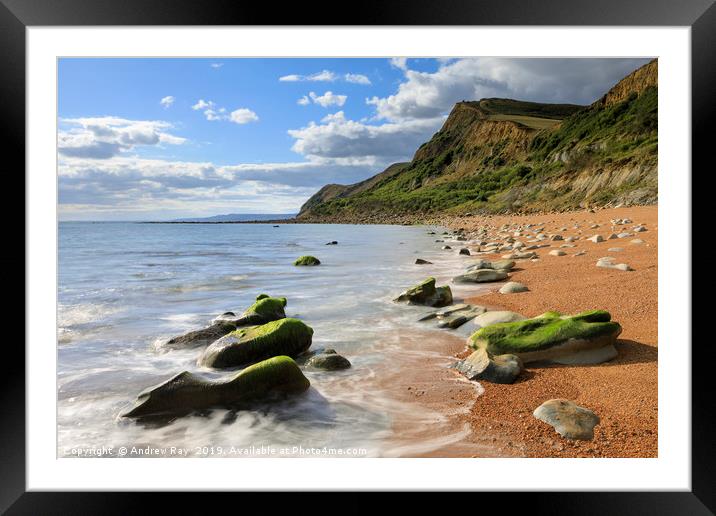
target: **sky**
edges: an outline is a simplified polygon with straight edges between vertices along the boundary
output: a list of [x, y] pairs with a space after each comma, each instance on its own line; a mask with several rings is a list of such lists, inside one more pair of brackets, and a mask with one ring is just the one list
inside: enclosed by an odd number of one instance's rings
[[150, 58], [62, 58], [58, 66], [58, 137], [59, 211], [61, 220], [161, 220], [232, 213], [295, 213], [310, 196], [327, 183], [349, 184], [368, 178], [395, 162], [410, 160], [417, 147], [438, 131], [456, 101], [496, 97], [542, 102], [590, 104], [617, 82], [650, 59], [555, 59], [478, 57], [454, 59], [400, 58]]

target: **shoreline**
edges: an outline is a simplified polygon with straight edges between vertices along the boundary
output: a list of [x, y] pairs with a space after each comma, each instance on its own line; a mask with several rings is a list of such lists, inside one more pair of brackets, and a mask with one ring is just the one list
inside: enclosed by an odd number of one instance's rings
[[[549, 256], [548, 251], [560, 248], [564, 241], [549, 242], [551, 247], [538, 249], [539, 261], [519, 260], [509, 280], [525, 283], [531, 291], [517, 294], [501, 294], [496, 291], [505, 282], [489, 283], [490, 292], [464, 298], [466, 303], [481, 305], [493, 310], [511, 310], [531, 318], [552, 309], [568, 314], [590, 309], [605, 308], [624, 329], [616, 344], [619, 355], [609, 362], [587, 366], [527, 365], [525, 372], [512, 385], [481, 383], [484, 393], [473, 398], [465, 389], [455, 389], [455, 377], [463, 378], [454, 370], [438, 371], [445, 361], [461, 359], [470, 354], [465, 344], [459, 346], [444, 339], [430, 346], [430, 350], [439, 352], [444, 360], [429, 361], [410, 375], [411, 381], [427, 397], [413, 396], [416, 402], [430, 406], [442, 406], [442, 412], [471, 430], [462, 440], [417, 456], [434, 457], [472, 456], [477, 457], [654, 457], [658, 455], [657, 339], [658, 207], [648, 206], [547, 214], [459, 218], [444, 223], [449, 229], [462, 229], [468, 237], [467, 248], [478, 227], [498, 228], [504, 224], [545, 223], [544, 233], [555, 233], [566, 227], [560, 234], [580, 236], [565, 256]], [[574, 441], [561, 438], [552, 427], [535, 419], [531, 412], [545, 401], [554, 398], [567, 398], [596, 412], [601, 418], [592, 441]], [[630, 237], [595, 243], [583, 239], [595, 234], [607, 237], [613, 230], [610, 219], [628, 218], [634, 221], [624, 228], [643, 223], [648, 230]], [[612, 256], [631, 265], [635, 271], [622, 271], [595, 267], [596, 261], [603, 256]], [[488, 260], [499, 258], [500, 254], [478, 254]], [[624, 250], [612, 253], [607, 250], [618, 247]], [[638, 237], [644, 244], [630, 244]], [[575, 252], [584, 250], [586, 254], [574, 257]], [[466, 266], [472, 261], [466, 256]]]

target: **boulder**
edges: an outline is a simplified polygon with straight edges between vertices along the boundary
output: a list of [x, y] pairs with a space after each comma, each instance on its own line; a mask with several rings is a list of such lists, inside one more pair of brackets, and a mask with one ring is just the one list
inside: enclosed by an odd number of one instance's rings
[[399, 302], [437, 307], [442, 307], [452, 304], [452, 293], [449, 286], [435, 287], [436, 278], [430, 277], [419, 284], [407, 290], [398, 296], [394, 301]]
[[256, 298], [256, 302], [243, 312], [240, 316], [236, 316], [234, 312], [226, 312], [216, 317], [208, 327], [192, 331], [180, 336], [169, 339], [162, 347], [175, 349], [205, 346], [210, 344], [232, 331], [241, 326], [262, 324], [285, 317], [284, 307], [288, 301], [284, 297], [278, 298], [271, 297], [266, 294], [261, 294]]
[[321, 264], [320, 260], [313, 256], [308, 255], [300, 257], [294, 261], [293, 265], [298, 266], [316, 266]]
[[609, 312], [602, 310], [591, 310], [571, 316], [564, 316], [556, 312], [548, 312], [535, 318], [515, 322], [494, 324], [480, 328], [469, 339], [469, 345], [474, 349], [484, 348], [491, 356], [509, 353], [517, 355], [525, 362], [545, 361], [563, 364], [590, 364], [603, 362], [614, 358], [617, 354], [614, 344], [622, 329], [618, 323], [612, 321]]
[[285, 318], [262, 325], [239, 329], [229, 333], [212, 344], [207, 348], [198, 360], [199, 365], [208, 367], [221, 368], [237, 367], [275, 356], [284, 355], [294, 357], [308, 349], [312, 341], [313, 329], [298, 319]]
[[455, 277], [453, 278], [453, 282], [458, 283], [473, 283], [492, 282], [504, 280], [508, 277], [508, 274], [504, 271], [492, 269], [477, 269]]
[[524, 292], [529, 291], [529, 288], [525, 285], [521, 283], [517, 282], [507, 282], [499, 289], [499, 293], [504, 294], [508, 294]]
[[422, 259], [418, 258], [417, 260], [416, 258], [415, 264], [421, 265], [424, 264], [432, 264], [432, 262]]
[[489, 311], [482, 314], [475, 318], [474, 323], [476, 327], [480, 328], [492, 325], [492, 324], [512, 322], [525, 320], [527, 318], [520, 314], [509, 311]]
[[539, 420], [551, 425], [564, 438], [576, 440], [592, 440], [594, 436], [593, 428], [601, 421], [595, 413], [588, 409], [579, 406], [570, 400], [562, 399], [552, 399], [545, 402], [541, 405], [533, 412], [533, 416]]
[[462, 255], [470, 255], [470, 250], [467, 248], [462, 248], [459, 250], [459, 254]]
[[470, 380], [475, 381], [486, 381], [491, 383], [506, 384], [512, 384], [515, 380], [524, 369], [523, 363], [519, 357], [509, 354], [501, 355], [490, 357], [484, 349], [478, 349], [465, 359], [456, 363], [453, 367]]
[[466, 304], [467, 308], [458, 311], [454, 311], [443, 315], [438, 312], [437, 317], [442, 320], [438, 325], [439, 328], [443, 328], [456, 329], [486, 311], [484, 307], [476, 305], [474, 306]]
[[347, 369], [351, 367], [350, 361], [341, 355], [337, 354], [335, 350], [328, 349], [321, 353], [315, 355], [308, 360], [307, 365], [314, 368], [333, 371], [334, 370], [338, 370]]
[[246, 403], [265, 400], [303, 392], [309, 388], [310, 382], [303, 374], [297, 364], [289, 356], [277, 356], [248, 367], [224, 379], [209, 380], [185, 371], [158, 385], [148, 388], [139, 394], [134, 406], [122, 413], [120, 417], [141, 418], [156, 416], [181, 416], [195, 411], [214, 407], [239, 408]]

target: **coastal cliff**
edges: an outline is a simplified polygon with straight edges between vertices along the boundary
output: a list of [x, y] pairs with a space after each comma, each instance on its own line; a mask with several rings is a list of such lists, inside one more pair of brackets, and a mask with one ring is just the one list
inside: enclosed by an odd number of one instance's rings
[[448, 215], [527, 212], [574, 209], [587, 206], [653, 204], [657, 202], [657, 131], [658, 63], [654, 60], [626, 76], [592, 105], [546, 104], [504, 99], [486, 99], [456, 103], [439, 132], [418, 148], [410, 162], [395, 164], [375, 176], [354, 185], [326, 185], [303, 205], [297, 218], [303, 222], [402, 222]]

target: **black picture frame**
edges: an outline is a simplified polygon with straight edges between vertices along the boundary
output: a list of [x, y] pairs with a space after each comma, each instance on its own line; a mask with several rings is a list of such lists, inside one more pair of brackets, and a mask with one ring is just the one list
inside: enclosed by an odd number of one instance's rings
[[[692, 61], [692, 170], [713, 174], [710, 130], [716, 111], [716, 7], [713, 0], [483, 0], [412, 0], [408, 1], [362, 0], [341, 15], [321, 14], [335, 12], [327, 2], [291, 3], [246, 2], [225, 0], [0, 0], [0, 111], [5, 129], [4, 150], [17, 171], [25, 169], [25, 31], [28, 26], [142, 25], [376, 25], [676, 26], [691, 27]], [[716, 405], [709, 380], [714, 345], [707, 341], [692, 347], [692, 490], [688, 492], [533, 493], [484, 493], [469, 506], [483, 506], [508, 495], [510, 509], [552, 514], [713, 514], [716, 509], [715, 441], [716, 429], [713, 417]], [[161, 496], [164, 511], [173, 507], [189, 508], [186, 496], [175, 494], [86, 493], [26, 492], [25, 481], [25, 358], [23, 348], [14, 340], [5, 342], [6, 369], [0, 377], [3, 415], [0, 427], [0, 510], [12, 514], [124, 514], [149, 508], [147, 497]], [[691, 321], [679, 321], [685, 329], [683, 342], [668, 345], [690, 346]], [[9, 236], [24, 240], [24, 225], [15, 224]], [[4, 266], [16, 271], [19, 264], [2, 257]], [[674, 180], [682, 180], [691, 172], [682, 170]], [[358, 509], [361, 502], [351, 498], [352, 509]], [[303, 505], [308, 494], [293, 502]], [[24, 182], [18, 181], [18, 188], [24, 190]]]

